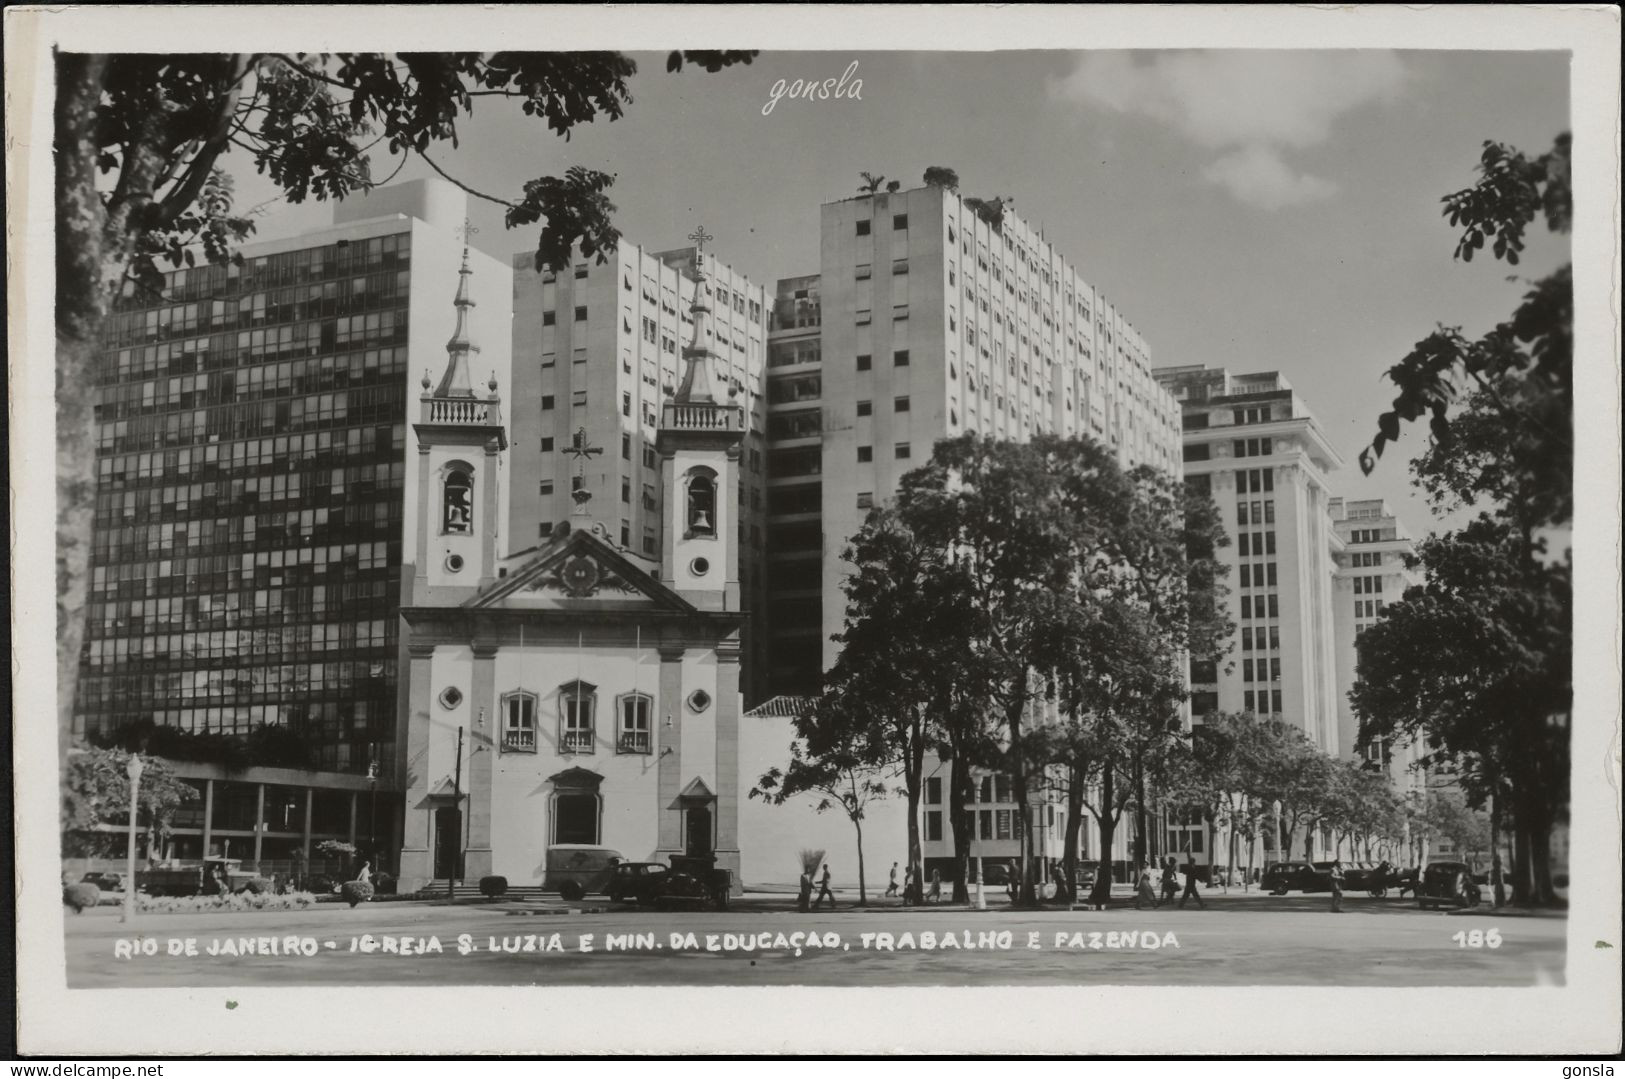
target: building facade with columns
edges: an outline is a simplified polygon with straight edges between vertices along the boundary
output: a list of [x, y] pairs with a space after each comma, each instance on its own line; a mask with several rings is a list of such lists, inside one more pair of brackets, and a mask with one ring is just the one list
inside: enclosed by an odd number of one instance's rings
[[[589, 847], [609, 848], [634, 861], [710, 853], [740, 881], [738, 828], [741, 626], [739, 468], [747, 430], [746, 410], [724, 376], [711, 329], [713, 294], [699, 254], [682, 381], [661, 405], [654, 442], [664, 494], [660, 554], [654, 572], [617, 542], [618, 506], [601, 506], [590, 484], [575, 483], [570, 516], [553, 527], [541, 545], [508, 555], [503, 461], [511, 451], [499, 392], [470, 378], [466, 269], [458, 295], [459, 326], [439, 385], [425, 389], [415, 430], [420, 482], [416, 564], [409, 568], [402, 606], [408, 657], [405, 751], [399, 781], [406, 792], [400, 886], [407, 891], [439, 878], [502, 875], [517, 887], [544, 883], [550, 858]], [[586, 437], [566, 449], [581, 476], [601, 451]]]

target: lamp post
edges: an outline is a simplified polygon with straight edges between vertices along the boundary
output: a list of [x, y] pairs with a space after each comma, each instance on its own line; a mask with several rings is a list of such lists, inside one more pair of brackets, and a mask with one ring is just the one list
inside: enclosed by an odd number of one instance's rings
[[144, 766], [139, 754], [131, 754], [127, 767], [127, 773], [130, 783], [129, 830], [127, 852], [127, 876], [121, 918], [126, 923], [133, 921], [135, 914], [135, 896], [137, 888], [136, 867], [136, 832], [137, 826], [139, 785]]
[[382, 867], [378, 864], [378, 853], [376, 847], [376, 788], [378, 776], [378, 767], [376, 759], [370, 761], [367, 775], [369, 786], [369, 853], [374, 861], [374, 874]]
[[1277, 851], [1277, 860], [1283, 863], [1286, 859], [1285, 851], [1281, 839], [1281, 819], [1282, 803], [1275, 799], [1272, 803], [1272, 813], [1274, 833], [1274, 845]]

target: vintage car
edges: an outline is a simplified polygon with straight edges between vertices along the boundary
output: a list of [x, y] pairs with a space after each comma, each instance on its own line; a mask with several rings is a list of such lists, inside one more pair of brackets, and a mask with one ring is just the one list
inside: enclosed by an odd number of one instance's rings
[[154, 896], [183, 896], [270, 892], [273, 881], [255, 872], [242, 869], [241, 860], [212, 857], [199, 863], [172, 868], [151, 869], [137, 874], [138, 890]]
[[1416, 895], [1420, 909], [1432, 909], [1439, 906], [1448, 905], [1460, 908], [1479, 905], [1483, 896], [1483, 888], [1466, 863], [1453, 861], [1442, 861], [1429, 864], [1423, 871], [1417, 884]]
[[1273, 895], [1284, 895], [1293, 890], [1307, 892], [1330, 891], [1329, 874], [1323, 874], [1315, 862], [1295, 861], [1273, 862], [1266, 865], [1261, 878], [1261, 888]]
[[640, 905], [656, 907], [678, 904], [693, 904], [727, 910], [732, 881], [730, 870], [716, 868], [712, 857], [692, 856], [673, 856], [670, 865], [654, 862], [621, 862], [612, 867], [603, 891], [612, 902], [634, 902]]
[[588, 894], [602, 893], [610, 880], [615, 868], [626, 860], [618, 850], [590, 845], [558, 844], [547, 848], [546, 869], [543, 885], [544, 891], [555, 891], [565, 900], [576, 901]]

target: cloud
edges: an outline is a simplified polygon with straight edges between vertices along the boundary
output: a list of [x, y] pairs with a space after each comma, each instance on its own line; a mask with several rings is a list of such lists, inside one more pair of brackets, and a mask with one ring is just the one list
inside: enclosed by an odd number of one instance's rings
[[1369, 104], [1393, 102], [1404, 87], [1407, 74], [1396, 53], [1385, 50], [1309, 51], [1167, 51], [1142, 64], [1125, 52], [1086, 53], [1068, 76], [1049, 81], [1049, 94], [1056, 100], [1127, 115], [1142, 115], [1160, 122], [1204, 149], [1234, 151], [1217, 158], [1203, 174], [1246, 203], [1274, 208], [1326, 197], [1335, 188], [1327, 181], [1297, 172], [1282, 158], [1282, 149], [1300, 150], [1327, 142], [1338, 117]]
[[1203, 169], [1204, 178], [1225, 188], [1239, 201], [1267, 211], [1329, 198], [1337, 189], [1335, 184], [1321, 178], [1297, 172], [1287, 165], [1272, 148], [1254, 145], [1222, 156]]

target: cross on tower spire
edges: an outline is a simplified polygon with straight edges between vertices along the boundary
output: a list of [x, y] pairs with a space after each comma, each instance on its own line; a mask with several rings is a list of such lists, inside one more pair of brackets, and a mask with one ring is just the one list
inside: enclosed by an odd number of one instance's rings
[[585, 465], [587, 460], [604, 452], [602, 448], [590, 445], [586, 428], [581, 426], [575, 433], [570, 444], [562, 452], [576, 459], [578, 481], [575, 485], [571, 495], [575, 505], [573, 513], [584, 516], [587, 512], [586, 505], [593, 497], [585, 482]]
[[716, 238], [706, 232], [702, 223], [695, 230], [686, 237], [695, 242], [697, 251], [703, 253], [705, 244]]

